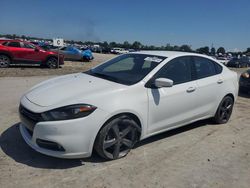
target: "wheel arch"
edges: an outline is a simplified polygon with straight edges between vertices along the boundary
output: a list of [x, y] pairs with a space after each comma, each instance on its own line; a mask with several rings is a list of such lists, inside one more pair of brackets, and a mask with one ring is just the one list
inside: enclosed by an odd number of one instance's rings
[[59, 58], [55, 55], [51, 55], [53, 54], [49, 55], [48, 55], [45, 60], [44, 63], [45, 63], [51, 58], [57, 58], [55, 59]]
[[106, 120], [100, 128], [98, 132], [99, 133], [102, 128], [108, 123], [114, 119], [118, 117], [125, 116], [127, 116], [133, 119], [138, 125], [140, 129], [141, 130], [139, 130], [141, 135], [142, 131], [142, 125], [141, 121], [137, 115], [131, 112], [121, 112], [119, 113], [118, 113], [114, 115], [113, 115]]
[[235, 102], [235, 98], [233, 94], [232, 93], [228, 93], [228, 94], [223, 97], [223, 98], [228, 97], [226, 96], [232, 97], [233, 101], [234, 102]]

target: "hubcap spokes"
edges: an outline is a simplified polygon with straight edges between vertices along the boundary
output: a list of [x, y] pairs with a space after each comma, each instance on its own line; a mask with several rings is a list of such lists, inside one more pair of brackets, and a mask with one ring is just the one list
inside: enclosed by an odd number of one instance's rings
[[223, 120], [228, 120], [230, 116], [232, 109], [232, 101], [229, 99], [228, 99], [224, 101], [221, 107], [220, 114], [220, 118]]
[[8, 64], [8, 59], [4, 56], [0, 56], [0, 66], [2, 67], [6, 67]]
[[56, 67], [57, 63], [57, 61], [53, 59], [49, 60], [48, 63], [49, 67], [53, 67], [52, 68]]
[[104, 142], [103, 147], [106, 154], [110, 156], [114, 159], [116, 159], [119, 157], [126, 155], [127, 152], [132, 148], [134, 143], [133, 141], [135, 137], [135, 128], [134, 128], [130, 125], [125, 126], [121, 124], [117, 124], [113, 126], [109, 131]]

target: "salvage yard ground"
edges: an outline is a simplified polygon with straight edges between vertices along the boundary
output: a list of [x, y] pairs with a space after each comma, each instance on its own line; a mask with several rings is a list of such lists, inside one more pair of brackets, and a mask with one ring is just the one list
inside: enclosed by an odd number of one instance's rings
[[[42, 81], [55, 76], [68, 73], [83, 71], [96, 64], [113, 57], [113, 55], [107, 55], [95, 54], [96, 59], [92, 63], [70, 62], [66, 62], [65, 66], [58, 70], [54, 70], [35, 68], [20, 68], [0, 69], [0, 90], [1, 94], [0, 101], [1, 106], [0, 111], [0, 186], [1, 188], [54, 187], [112, 187], [116, 188], [121, 187], [173, 187], [177, 188], [198, 187], [207, 188], [205, 187], [249, 188], [250, 184], [250, 95], [241, 94], [238, 98], [230, 122], [224, 125], [215, 125], [209, 120], [202, 121], [146, 139], [138, 144], [127, 157], [114, 161], [104, 161], [95, 154], [91, 158], [85, 159], [72, 160], [58, 159], [46, 156], [36, 152], [27, 146], [21, 137], [18, 128], [19, 119], [17, 111], [20, 98], [25, 91], [34, 85]], [[245, 69], [237, 69], [239, 73]]]

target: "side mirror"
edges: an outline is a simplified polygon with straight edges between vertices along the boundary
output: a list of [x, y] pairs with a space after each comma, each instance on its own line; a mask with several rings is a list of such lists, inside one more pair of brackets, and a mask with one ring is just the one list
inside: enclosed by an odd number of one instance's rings
[[154, 82], [154, 86], [158, 88], [167, 87], [172, 87], [173, 85], [173, 80], [172, 80], [165, 78], [157, 78]]
[[39, 48], [35, 48], [35, 52], [39, 52]]

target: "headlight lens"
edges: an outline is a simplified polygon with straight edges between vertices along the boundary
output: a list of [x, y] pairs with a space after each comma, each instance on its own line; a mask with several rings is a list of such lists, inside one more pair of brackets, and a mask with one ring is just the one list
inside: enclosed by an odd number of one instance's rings
[[97, 107], [91, 105], [85, 104], [76, 104], [78, 105], [73, 105], [62, 107], [52, 110], [42, 113], [41, 115], [44, 121], [53, 121], [66, 120], [80, 118], [87, 116], [96, 110]]

